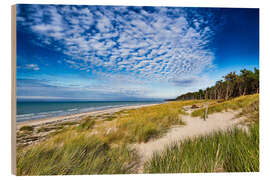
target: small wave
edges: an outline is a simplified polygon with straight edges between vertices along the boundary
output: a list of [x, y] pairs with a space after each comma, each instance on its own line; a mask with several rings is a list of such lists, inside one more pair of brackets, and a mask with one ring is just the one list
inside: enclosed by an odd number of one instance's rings
[[83, 112], [92, 111], [96, 109], [96, 107], [93, 107], [89, 108], [84, 108], [77, 111], [79, 112]]
[[75, 108], [73, 109], [69, 109], [66, 111], [75, 111], [79, 109]]
[[41, 112], [43, 113], [38, 113], [38, 115], [47, 115], [51, 113], [49, 112]]
[[35, 116], [31, 117], [33, 118], [38, 118], [47, 117], [47, 115], [37, 115]]
[[29, 113], [31, 114], [27, 114], [15, 115], [18, 117], [27, 117], [35, 115], [34, 113]]
[[121, 107], [128, 106], [126, 105], [109, 105], [107, 106], [93, 107], [80, 109], [78, 112], [86, 112], [100, 110], [107, 110], [108, 109]]
[[63, 112], [63, 110], [60, 110], [56, 111], [51, 111], [48, 113], [59, 113]]
[[34, 116], [20, 117], [16, 117], [16, 121], [20, 122], [21, 121], [25, 121], [30, 120], [44, 118], [49, 116], [45, 115], [32, 115]]

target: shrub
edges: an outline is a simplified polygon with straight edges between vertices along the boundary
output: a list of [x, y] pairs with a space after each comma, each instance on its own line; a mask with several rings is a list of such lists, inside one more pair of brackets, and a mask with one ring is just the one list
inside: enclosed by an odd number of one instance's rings
[[22, 126], [20, 129], [20, 131], [33, 131], [35, 129], [31, 126]]

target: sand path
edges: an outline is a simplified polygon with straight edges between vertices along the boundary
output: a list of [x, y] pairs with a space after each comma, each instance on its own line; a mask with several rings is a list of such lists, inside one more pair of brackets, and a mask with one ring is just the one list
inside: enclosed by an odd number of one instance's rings
[[189, 115], [181, 116], [186, 125], [171, 128], [164, 136], [158, 139], [151, 140], [146, 143], [134, 144], [133, 146], [138, 152], [140, 159], [140, 163], [138, 168], [138, 172], [141, 173], [143, 172], [143, 165], [146, 161], [150, 159], [154, 152], [162, 152], [169, 145], [177, 141], [183, 140], [187, 138], [190, 138], [202, 135], [205, 135], [215, 131], [221, 130], [225, 130], [232, 127], [240, 122], [243, 118], [234, 118], [240, 111], [229, 111], [227, 112], [217, 113], [209, 115], [206, 121], [205, 121], [199, 117], [192, 117]]

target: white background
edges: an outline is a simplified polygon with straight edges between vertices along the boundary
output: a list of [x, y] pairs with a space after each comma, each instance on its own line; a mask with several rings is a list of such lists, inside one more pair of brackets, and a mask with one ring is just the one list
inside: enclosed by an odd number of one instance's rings
[[[270, 109], [269, 103], [270, 99], [269, 87], [270, 77], [270, 59], [269, 55], [270, 49], [269, 40], [270, 26], [270, 6], [267, 0], [139, 0], [135, 1], [127, 0], [80, 0], [82, 1], [74, 0], [11, 0], [7, 1], [1, 1], [0, 8], [0, 31], [0, 42], [1, 46], [0, 51], [0, 103], [0, 140], [0, 179], [37, 179], [44, 179], [49, 178], [56, 179], [75, 179], [73, 178], [87, 179], [91, 178], [98, 179], [115, 179], [119, 180], [134, 179], [164, 179], [168, 178], [179, 179], [205, 179], [209, 180], [218, 178], [219, 180], [224, 179], [258, 179], [265, 178], [270, 175], [269, 171], [270, 155], [269, 143], [270, 121], [269, 115]], [[215, 173], [193, 174], [179, 174], [131, 175], [102, 175], [80, 176], [61, 176], [24, 177], [17, 177], [11, 174], [11, 5], [21, 3], [54, 4], [68, 4], [101, 5], [126, 5], [165, 6], [200, 7], [225, 7], [260, 8], [260, 86], [260, 111], [261, 109], [260, 118], [260, 173]]]

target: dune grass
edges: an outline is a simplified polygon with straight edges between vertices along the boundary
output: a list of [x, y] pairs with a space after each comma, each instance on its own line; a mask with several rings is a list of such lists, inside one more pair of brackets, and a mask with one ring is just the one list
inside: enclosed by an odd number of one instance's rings
[[[237, 110], [243, 108], [244, 108], [255, 102], [258, 102], [259, 100], [259, 94], [254, 94], [252, 95], [242, 96], [226, 101], [219, 103], [212, 103], [208, 108], [208, 114], [213, 114], [213, 113], [225, 111], [230, 110]], [[199, 116], [203, 118], [204, 117], [205, 109], [206, 108], [201, 108], [203, 109], [200, 109], [193, 111], [191, 115], [194, 117], [195, 117]]]
[[[172, 102], [165, 104], [124, 111], [124, 116], [120, 113], [114, 114], [115, 119], [110, 121], [105, 120], [102, 124], [100, 120], [96, 123], [95, 118], [89, 116], [80, 121], [79, 126], [71, 126], [59, 131], [55, 131], [47, 140], [34, 145], [29, 146], [22, 148], [18, 148], [17, 155], [17, 175], [45, 175], [78, 174], [98, 174], [131, 173], [136, 165], [138, 160], [136, 153], [128, 148], [127, 143], [134, 142], [144, 142], [159, 135], [172, 125], [182, 125], [184, 124], [179, 115], [184, 112], [181, 111], [181, 107], [192, 102]], [[106, 134], [107, 130], [115, 126], [116, 131]], [[92, 133], [97, 130], [101, 130], [96, 134]]]
[[192, 139], [188, 139], [178, 143], [176, 143], [169, 147], [163, 153], [156, 154], [144, 165], [144, 172], [149, 173], [189, 173], [212, 172], [259, 172], [259, 100], [258, 95], [251, 95], [237, 98], [220, 104], [211, 105], [212, 113], [220, 110], [220, 111], [228, 109], [237, 109], [242, 108], [241, 112], [238, 116], [246, 116], [245, 125], [249, 126], [248, 130], [240, 129], [236, 127], [227, 131], [219, 131], [206, 136], [202, 136]]
[[41, 127], [38, 129], [37, 130], [38, 133], [43, 132], [48, 132], [54, 130], [60, 130], [64, 128], [64, 126], [60, 126], [62, 125], [58, 126], [49, 126]]
[[239, 116], [244, 116], [246, 117], [244, 122], [242, 123], [246, 124], [250, 124], [259, 122], [259, 99], [257, 99], [257, 100], [253, 102], [242, 108], [242, 109], [238, 116], [241, 117]]
[[34, 129], [32, 126], [22, 126], [20, 129], [20, 131], [28, 131], [32, 132]]
[[56, 135], [50, 139], [37, 145], [19, 150], [17, 154], [17, 175], [45, 175], [90, 174], [98, 174], [131, 173], [133, 167], [136, 162], [136, 153], [128, 149], [126, 145], [112, 147], [94, 136], [89, 136], [85, 133], [76, 134], [77, 131], [70, 131]]
[[257, 122], [250, 127], [250, 132], [236, 128], [233, 129], [226, 132], [221, 131], [207, 136], [202, 136], [195, 139], [188, 139], [180, 143], [177, 143], [167, 148], [167, 150], [160, 154], [155, 154], [152, 159], [145, 164], [144, 169], [144, 173], [190, 173], [213, 172], [259, 172], [259, 126]]
[[81, 121], [78, 127], [76, 128], [79, 130], [87, 130], [92, 129], [95, 124], [95, 120], [90, 116], [87, 117], [82, 120]]
[[[168, 130], [171, 126], [176, 125], [185, 125], [181, 118], [181, 114], [186, 114], [182, 109], [183, 106], [192, 104], [196, 101], [177, 101], [175, 102], [171, 102], [163, 104], [145, 107], [125, 111], [125, 116], [121, 116], [121, 114], [117, 115], [116, 119], [108, 125], [103, 128], [100, 128], [99, 132], [105, 132], [101, 135], [106, 142], [113, 143], [117, 143], [121, 142], [128, 143], [139, 142], [137, 143], [144, 142], [148, 142], [151, 138], [155, 138], [160, 136]], [[108, 126], [113, 127], [117, 130], [108, 133], [103, 129], [108, 129]], [[199, 100], [195, 102], [200, 102]]]

